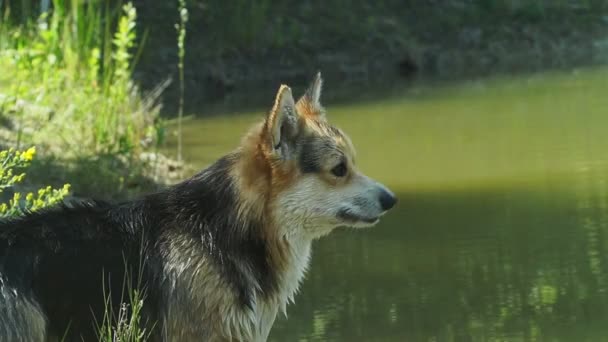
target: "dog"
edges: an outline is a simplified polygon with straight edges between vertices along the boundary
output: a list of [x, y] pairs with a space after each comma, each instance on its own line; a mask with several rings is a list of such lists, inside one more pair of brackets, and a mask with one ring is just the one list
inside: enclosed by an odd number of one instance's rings
[[312, 241], [328, 234], [338, 226], [367, 227], [375, 225], [381, 216], [396, 204], [397, 198], [388, 188], [361, 173], [356, 167], [355, 150], [349, 136], [329, 123], [320, 101], [322, 78], [319, 72], [304, 95], [296, 102], [288, 85], [280, 85], [272, 108], [264, 119], [245, 135], [239, 147], [189, 179], [138, 199], [116, 204], [92, 200], [70, 202], [0, 222], [0, 341], [97, 340], [97, 327], [104, 317], [114, 317], [134, 288], [144, 295], [139, 321], [153, 341], [265, 341], [278, 313], [285, 313], [287, 304], [292, 302], [309, 265]]

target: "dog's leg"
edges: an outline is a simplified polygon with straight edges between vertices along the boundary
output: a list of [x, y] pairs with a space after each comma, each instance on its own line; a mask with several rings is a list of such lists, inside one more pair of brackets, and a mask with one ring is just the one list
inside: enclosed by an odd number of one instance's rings
[[47, 337], [47, 321], [46, 317], [35, 299], [21, 293], [16, 288], [8, 286], [0, 279], [0, 341], [45, 342]]

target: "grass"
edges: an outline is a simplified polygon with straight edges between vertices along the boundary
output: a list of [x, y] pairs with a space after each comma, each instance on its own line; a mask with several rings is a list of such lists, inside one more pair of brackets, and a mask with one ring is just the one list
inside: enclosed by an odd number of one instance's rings
[[143, 328], [141, 320], [142, 316], [141, 311], [143, 307], [143, 298], [139, 291], [134, 290], [129, 292], [129, 300], [130, 304], [123, 302], [115, 319], [112, 318], [112, 313], [108, 305], [102, 324], [99, 328], [99, 333], [98, 340], [101, 342], [142, 342], [148, 340], [151, 332]]
[[112, 38], [100, 30], [108, 18], [102, 18], [101, 2], [93, 2], [89, 7], [76, 0], [66, 2], [55, 0], [53, 15], [44, 14], [34, 23], [10, 31], [4, 39], [7, 43], [0, 56], [0, 64], [4, 71], [2, 92], [3, 118], [16, 128], [18, 138], [12, 143], [21, 144], [22, 140], [39, 145], [48, 145], [63, 152], [78, 155], [97, 153], [114, 153], [127, 155], [139, 148], [142, 140], [151, 135], [156, 113], [152, 103], [140, 95], [130, 79], [133, 59], [132, 50], [136, 40], [135, 29], [136, 12], [132, 4], [125, 5]]
[[138, 266], [137, 278], [133, 279], [134, 271], [125, 263], [125, 273], [123, 279], [123, 288], [120, 297], [120, 308], [112, 308], [112, 300], [111, 296], [116, 294], [109, 293], [105, 286], [105, 279], [103, 280], [104, 288], [105, 311], [101, 324], [97, 324], [98, 336], [98, 341], [103, 342], [144, 342], [149, 339], [156, 322], [142, 322], [143, 317], [142, 313], [144, 301], [146, 296], [144, 285], [142, 280], [143, 274], [142, 257]]
[[[124, 4], [117, 13], [104, 1], [53, 0], [52, 12], [42, 14], [39, 18], [17, 25], [3, 24], [0, 28], [0, 69], [4, 70], [0, 78], [0, 142], [5, 146], [36, 145], [41, 153], [41, 162], [34, 165], [44, 165], [58, 171], [65, 168], [65, 174], [50, 173], [57, 179], [74, 172], [84, 177], [73, 181], [81, 193], [106, 195], [107, 184], [102, 178], [113, 182], [111, 189], [126, 189], [120, 183], [151, 184], [144, 180], [158, 174], [149, 170], [151, 166], [139, 160], [142, 153], [151, 152], [155, 154], [164, 137], [164, 130], [158, 114], [160, 106], [158, 99], [162, 87], [145, 96], [131, 80], [137, 53], [137, 12], [131, 3]], [[96, 162], [118, 166], [109, 172], [114, 174], [108, 178], [105, 170], [96, 170], [88, 165]], [[10, 9], [6, 9], [4, 16], [10, 18]], [[78, 172], [81, 165], [88, 172]], [[116, 191], [125, 197], [127, 192]], [[97, 187], [100, 182], [104, 187]], [[135, 192], [142, 188], [136, 187]]]

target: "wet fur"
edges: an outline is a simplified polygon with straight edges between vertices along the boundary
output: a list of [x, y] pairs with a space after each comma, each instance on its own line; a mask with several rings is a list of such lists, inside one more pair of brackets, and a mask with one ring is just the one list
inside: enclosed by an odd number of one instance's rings
[[165, 191], [115, 206], [100, 202], [81, 202], [35, 213], [19, 219], [3, 222], [0, 234], [0, 288], [3, 295], [0, 299], [0, 340], [16, 341], [19, 335], [26, 341], [39, 341], [41, 336], [60, 337], [68, 330], [77, 339], [82, 332], [86, 340], [95, 339], [92, 311], [100, 322], [103, 317], [103, 283], [113, 302], [113, 307], [118, 308], [121, 302], [125, 274], [132, 274], [130, 287], [137, 288], [137, 275], [141, 273], [146, 294], [145, 321], [156, 322], [155, 333], [172, 341], [219, 340], [218, 332], [237, 339], [252, 340], [254, 336], [266, 335], [277, 311], [271, 308], [278, 301], [279, 275], [271, 251], [275, 247], [263, 238], [264, 221], [260, 218], [243, 219], [239, 217], [235, 183], [228, 175], [240, 155], [236, 153], [223, 158], [196, 176]]
[[[336, 217], [340, 210], [364, 210], [377, 214], [377, 200], [364, 198], [375, 183], [352, 170], [353, 175], [340, 180], [329, 177], [326, 170], [338, 160], [354, 160], [354, 151], [348, 138], [324, 121], [324, 112], [318, 100], [322, 81], [318, 75], [314, 84], [296, 105], [293, 100], [289, 88], [282, 86], [269, 116], [245, 136], [240, 147], [191, 178], [157, 193], [117, 205], [92, 200], [73, 202], [0, 223], [0, 341], [53, 341], [67, 334], [67, 340], [95, 340], [94, 316], [101, 323], [107, 296], [115, 309], [128, 300], [124, 289], [141, 288], [145, 294], [142, 322], [151, 331], [153, 340], [172, 341], [265, 341], [276, 317], [294, 296], [308, 266], [312, 241], [342, 224]], [[317, 210], [318, 202], [328, 207], [325, 213]], [[351, 206], [346, 209], [337, 206], [346, 201]]]

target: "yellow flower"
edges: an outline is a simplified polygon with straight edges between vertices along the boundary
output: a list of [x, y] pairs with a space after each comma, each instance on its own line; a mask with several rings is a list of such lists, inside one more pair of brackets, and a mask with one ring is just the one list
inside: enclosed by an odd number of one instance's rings
[[27, 150], [23, 152], [22, 151], [20, 158], [25, 161], [31, 161], [33, 158], [36, 152], [36, 151], [35, 147], [32, 147]]

